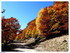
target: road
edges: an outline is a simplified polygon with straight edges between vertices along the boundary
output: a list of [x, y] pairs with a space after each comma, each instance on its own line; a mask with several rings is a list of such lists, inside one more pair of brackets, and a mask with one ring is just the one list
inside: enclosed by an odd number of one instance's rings
[[12, 44], [16, 46], [16, 48], [12, 49], [12, 51], [16, 51], [23, 52], [36, 52], [36, 50], [34, 50], [33, 46], [32, 46], [27, 43], [11, 43], [10, 46]]

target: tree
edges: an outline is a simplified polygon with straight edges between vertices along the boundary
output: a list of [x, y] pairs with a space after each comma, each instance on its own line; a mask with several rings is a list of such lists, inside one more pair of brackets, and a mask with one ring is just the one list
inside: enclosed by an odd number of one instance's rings
[[59, 32], [56, 31], [60, 31], [59, 34], [61, 32], [65, 30], [66, 31], [68, 31], [68, 2], [54, 2], [54, 5], [49, 7], [43, 8], [39, 11], [38, 16], [36, 20], [36, 27], [38, 31], [39, 36], [40, 35], [43, 35], [48, 36], [48, 34], [52, 34], [56, 33], [57, 34]]
[[3, 16], [2, 21], [2, 43], [7, 43], [12, 41], [10, 40], [14, 40], [17, 35], [17, 33], [19, 30], [20, 26], [17, 19], [12, 17], [10, 18], [4, 18]]

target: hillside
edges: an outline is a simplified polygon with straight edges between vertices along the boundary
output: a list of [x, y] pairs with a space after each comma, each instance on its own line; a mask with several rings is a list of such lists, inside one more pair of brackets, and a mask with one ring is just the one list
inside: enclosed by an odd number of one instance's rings
[[[38, 13], [38, 17], [35, 18], [35, 19], [28, 23], [26, 28], [22, 30], [20, 34], [17, 34], [19, 35], [15, 38], [18, 39], [25, 39], [23, 40], [31, 38], [39, 39], [43, 38], [47, 39], [49, 35], [50, 38], [55, 35], [57, 36], [60, 36], [58, 34], [62, 35], [63, 34], [68, 34], [68, 2], [67, 1], [65, 2], [60, 1], [62, 2], [54, 2], [54, 5], [47, 7], [41, 9]], [[57, 34], [58, 35], [56, 35], [56, 34]]]

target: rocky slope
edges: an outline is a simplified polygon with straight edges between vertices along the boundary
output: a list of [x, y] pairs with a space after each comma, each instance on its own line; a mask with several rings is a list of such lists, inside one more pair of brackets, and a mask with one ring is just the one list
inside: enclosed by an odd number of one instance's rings
[[60, 51], [61, 53], [61, 51], [65, 52], [63, 51], [67, 52], [68, 50], [68, 35], [64, 35], [64, 36], [57, 37], [52, 39], [47, 40], [43, 42], [42, 42], [38, 45], [37, 46], [35, 49], [37, 51], [41, 51], [39, 52], [43, 51], [42, 52], [48, 51], [46, 52], [51, 51], [57, 51], [55, 52]]

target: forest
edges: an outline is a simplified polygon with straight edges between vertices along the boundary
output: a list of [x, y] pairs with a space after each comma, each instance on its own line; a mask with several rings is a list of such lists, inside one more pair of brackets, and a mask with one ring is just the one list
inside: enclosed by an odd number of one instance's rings
[[67, 1], [63, 2], [60, 2], [56, 1], [55, 0], [54, 5], [47, 7], [41, 9], [38, 13], [38, 17], [37, 17], [33, 20], [28, 23], [25, 29], [20, 30], [20, 27], [22, 27], [19, 23], [19, 21], [15, 18], [13, 17], [9, 18], [1, 17], [1, 21], [2, 23], [1, 28], [2, 26], [2, 32], [1, 30], [2, 34], [2, 50], [4, 51], [6, 47], [7, 46], [9, 46], [7, 45], [14, 42], [14, 40], [20, 41], [21, 43], [21, 41], [24, 42], [26, 40], [30, 40], [28, 39], [34, 38], [35, 40], [35, 44], [37, 44], [37, 42], [41, 42], [47, 40], [58, 36], [62, 36], [63, 34], [67, 34], [68, 35], [69, 26], [68, 28], [69, 20], [68, 22], [69, 18], [68, 20], [69, 13], [68, 15], [69, 11], [68, 6], [69, 8], [68, 3]]

